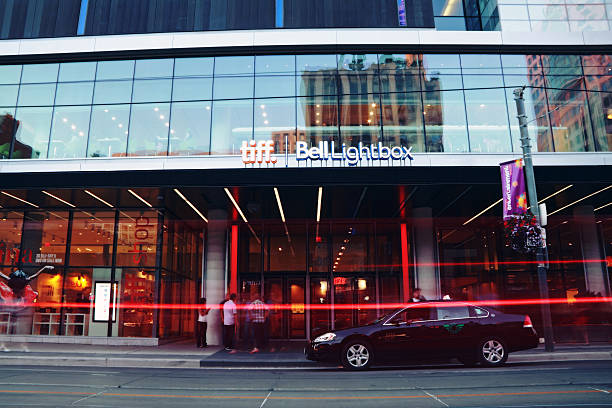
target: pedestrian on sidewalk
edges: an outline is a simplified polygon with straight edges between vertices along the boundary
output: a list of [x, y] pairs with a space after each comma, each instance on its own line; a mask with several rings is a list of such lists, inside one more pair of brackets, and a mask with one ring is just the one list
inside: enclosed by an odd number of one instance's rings
[[196, 329], [197, 343], [197, 348], [202, 348], [207, 347], [207, 341], [206, 337], [207, 327], [207, 322], [208, 316], [210, 309], [206, 307], [206, 300], [207, 299], [203, 298], [200, 300], [200, 304], [203, 305], [203, 308], [199, 309]]
[[235, 302], [236, 298], [236, 294], [232, 293], [228, 301], [224, 303], [223, 308], [223, 330], [224, 334], [225, 350], [231, 353], [236, 353], [236, 350], [234, 350], [234, 339], [236, 326], [235, 325], [237, 310]]
[[265, 327], [268, 309], [266, 304], [262, 302], [259, 296], [256, 294], [254, 300], [249, 307], [251, 322], [254, 328], [255, 336], [255, 347], [251, 350], [251, 354], [259, 352], [261, 348], [263, 348], [265, 344]]

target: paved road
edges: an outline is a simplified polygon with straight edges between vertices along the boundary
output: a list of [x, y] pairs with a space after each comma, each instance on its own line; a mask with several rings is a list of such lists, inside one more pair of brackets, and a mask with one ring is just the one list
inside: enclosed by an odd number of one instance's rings
[[455, 365], [376, 369], [366, 372], [346, 372], [339, 370], [265, 369], [108, 369], [72, 367], [0, 367], [0, 407], [68, 407], [238, 407], [269, 408], [289, 406], [293, 408], [318, 406], [333, 407], [434, 407], [612, 407], [612, 361], [512, 364], [500, 368], [492, 369], [478, 368], [468, 369]]

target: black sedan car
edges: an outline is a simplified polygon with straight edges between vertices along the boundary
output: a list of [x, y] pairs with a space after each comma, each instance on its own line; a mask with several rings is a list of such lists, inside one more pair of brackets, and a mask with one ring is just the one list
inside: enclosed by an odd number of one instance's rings
[[538, 347], [539, 339], [529, 317], [525, 315], [505, 314], [488, 307], [475, 306], [460, 302], [425, 302], [412, 304], [394, 311], [367, 325], [329, 332], [319, 336], [309, 343], [305, 349], [307, 359], [318, 361], [339, 362], [347, 369], [358, 370], [366, 369], [374, 363], [400, 362], [414, 360], [457, 358], [465, 365], [472, 366], [479, 363], [485, 366], [499, 366], [504, 364], [508, 357], [508, 353]]

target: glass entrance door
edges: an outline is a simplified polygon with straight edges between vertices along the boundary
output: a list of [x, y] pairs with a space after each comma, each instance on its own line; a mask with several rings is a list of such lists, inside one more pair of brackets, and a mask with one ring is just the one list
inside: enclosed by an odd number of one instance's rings
[[374, 320], [376, 316], [376, 295], [375, 278], [371, 276], [350, 277], [338, 276], [333, 279], [334, 286], [335, 320], [335, 329], [342, 329], [364, 324]]
[[[264, 298], [270, 309], [269, 320], [269, 328], [270, 338], [277, 339], [302, 339], [306, 338], [305, 300], [305, 278], [297, 277], [273, 277], [264, 279]], [[282, 305], [289, 305], [286, 308], [280, 307]]]

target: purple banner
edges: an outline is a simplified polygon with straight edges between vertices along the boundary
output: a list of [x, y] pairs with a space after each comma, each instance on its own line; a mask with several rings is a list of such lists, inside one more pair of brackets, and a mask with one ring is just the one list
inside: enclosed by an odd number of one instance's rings
[[500, 164], [502, 187], [503, 209], [503, 219], [506, 220], [514, 215], [519, 215], [524, 214], [527, 210], [527, 200], [525, 187], [525, 183], [522, 158]]
[[406, 12], [405, 0], [397, 0], [398, 10], [398, 18], [399, 26], [402, 27], [406, 27], [407, 25]]

